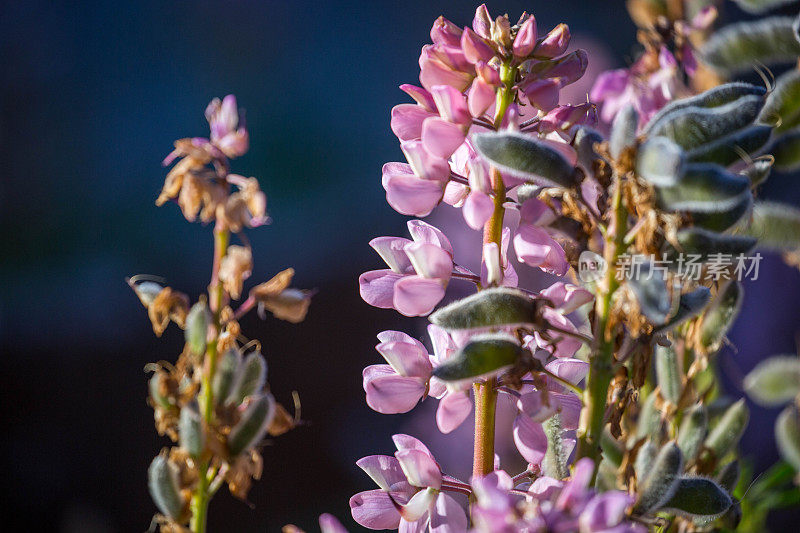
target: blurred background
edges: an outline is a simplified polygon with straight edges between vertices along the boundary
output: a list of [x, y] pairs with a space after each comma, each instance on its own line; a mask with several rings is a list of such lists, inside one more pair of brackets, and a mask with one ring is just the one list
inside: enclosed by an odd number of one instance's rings
[[[0, 137], [5, 160], [0, 176], [0, 216], [4, 243], [0, 271], [0, 379], [4, 505], [26, 521], [29, 531], [98, 532], [145, 531], [155, 510], [146, 489], [146, 466], [168, 440], [157, 436], [146, 400], [146, 362], [175, 359], [182, 348], [182, 333], [173, 326], [159, 339], [154, 338], [145, 311], [123, 279], [138, 272], [164, 276], [170, 285], [196, 298], [208, 284], [212, 248], [211, 227], [186, 223], [176, 205], [154, 207], [166, 171], [159, 165], [176, 138], [208, 134], [203, 111], [210, 98], [234, 92], [246, 110], [252, 150], [233, 165], [236, 173], [259, 178], [275, 223], [250, 233], [256, 265], [251, 281], [258, 284], [289, 265], [296, 268], [295, 286], [318, 289], [307, 320], [299, 325], [251, 316], [242, 321], [243, 331], [265, 344], [272, 389], [278, 400], [290, 406], [292, 390], [298, 390], [307, 424], [271, 442], [264, 450], [265, 474], [249, 495], [252, 509], [221, 490], [210, 509], [210, 531], [276, 531], [289, 522], [314, 532], [319, 513], [332, 512], [354, 531], [348, 505], [349, 496], [373, 484], [353, 463], [366, 454], [392, 452], [391, 434], [433, 429], [431, 404], [409, 415], [383, 416], [364, 404], [360, 370], [378, 361], [374, 334], [385, 329], [401, 329], [422, 337], [424, 322], [367, 306], [358, 296], [357, 275], [382, 264], [366, 243], [377, 235], [405, 235], [405, 219], [386, 205], [379, 175], [382, 163], [403, 158], [388, 124], [390, 107], [408, 99], [396, 86], [417, 81], [419, 51], [435, 18], [442, 14], [461, 25], [470, 24], [477, 2], [424, 0], [352, 2], [195, 1], [67, 2], [24, 0], [3, 2], [0, 12], [0, 49], [3, 59]], [[758, 281], [748, 283], [744, 307], [721, 365], [731, 394], [740, 396], [739, 379], [760, 359], [778, 352], [794, 353], [800, 324], [800, 274], [774, 257], [766, 257]], [[589, 48], [591, 64], [584, 83], [571, 93], [580, 102], [598, 71], [628, 65], [634, 54], [635, 30], [620, 1], [500, 1], [489, 4], [491, 13], [533, 11], [543, 32], [563, 20], [571, 26], [575, 47]], [[757, 473], [777, 459], [771, 430], [776, 413], [751, 405], [754, 414], [743, 446]], [[762, 195], [800, 204], [800, 186], [795, 177], [773, 175]], [[430, 442], [435, 454], [457, 472], [459, 432]], [[743, 15], [729, 5], [723, 20], [735, 20]], [[784, 512], [774, 524], [798, 519]], [[476, 249], [480, 236], [465, 236]]]

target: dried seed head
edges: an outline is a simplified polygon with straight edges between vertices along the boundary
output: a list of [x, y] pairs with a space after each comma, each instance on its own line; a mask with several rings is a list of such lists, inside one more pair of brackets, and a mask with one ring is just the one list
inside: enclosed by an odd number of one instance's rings
[[220, 263], [219, 274], [219, 279], [223, 284], [224, 288], [234, 300], [239, 299], [244, 281], [251, 276], [253, 265], [251, 248], [234, 245], [227, 248], [227, 252]]

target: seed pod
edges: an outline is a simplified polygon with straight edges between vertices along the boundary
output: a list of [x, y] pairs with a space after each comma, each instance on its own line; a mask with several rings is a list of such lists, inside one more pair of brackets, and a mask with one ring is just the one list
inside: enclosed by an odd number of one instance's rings
[[729, 254], [735, 256], [746, 253], [754, 247], [757, 241], [753, 238], [742, 236], [717, 234], [701, 228], [687, 228], [677, 232], [677, 241], [680, 247], [679, 251], [667, 242], [663, 251], [667, 257], [676, 257], [681, 253], [688, 255], [700, 255], [700, 262], [707, 262], [710, 254]]
[[746, 230], [747, 234], [758, 239], [758, 249], [780, 252], [800, 249], [800, 211], [793, 206], [772, 202], [756, 202], [754, 206], [752, 221], [750, 225]]
[[179, 431], [180, 445], [183, 448], [191, 455], [196, 458], [202, 454], [205, 444], [205, 436], [202, 421], [197, 404], [194, 402], [184, 406], [181, 410], [178, 427]]
[[196, 356], [201, 356], [205, 353], [208, 333], [208, 328], [211, 322], [211, 316], [205, 301], [202, 300], [193, 305], [186, 318], [185, 339], [188, 347], [191, 353]]
[[737, 100], [721, 106], [712, 108], [690, 107], [677, 110], [665, 116], [651, 131], [649, 135], [658, 136], [665, 136], [671, 139], [684, 149], [689, 150], [697, 148], [733, 133], [751, 124], [757, 117], [764, 103], [763, 96], [743, 96]]
[[611, 129], [609, 144], [609, 150], [612, 157], [618, 158], [624, 149], [634, 147], [636, 140], [636, 135], [638, 124], [638, 114], [632, 104], [629, 104], [616, 114]]
[[660, 449], [651, 440], [647, 440], [637, 451], [634, 468], [638, 479], [642, 481], [647, 477], [652, 468], [653, 463]]
[[180, 491], [179, 474], [178, 467], [169, 461], [166, 456], [162, 454], [155, 457], [148, 468], [148, 486], [151, 497], [161, 513], [174, 520], [180, 521], [185, 513], [186, 507], [186, 502]]
[[678, 403], [683, 387], [677, 355], [671, 347], [657, 346], [655, 356], [657, 382], [660, 388], [661, 394], [664, 399], [675, 405]]
[[713, 451], [715, 459], [719, 460], [724, 457], [737, 446], [743, 434], [749, 420], [749, 410], [743, 398], [741, 399], [728, 408], [711, 432], [705, 442], [705, 447]]
[[473, 136], [473, 142], [480, 155], [501, 171], [525, 180], [545, 186], [554, 187], [570, 187], [576, 184], [578, 176], [575, 169], [563, 155], [544, 143], [522, 134], [510, 132], [484, 133]]
[[257, 397], [251, 397], [238, 423], [232, 428], [227, 440], [228, 450], [231, 456], [235, 456], [255, 446], [265, 435], [274, 413], [274, 399], [271, 394], [267, 393]]
[[733, 502], [727, 492], [711, 480], [699, 477], [693, 478], [681, 478], [676, 485], [676, 489], [672, 497], [663, 508], [696, 521], [702, 518], [704, 524], [720, 516], [727, 511]]
[[684, 173], [686, 162], [686, 155], [682, 148], [665, 136], [650, 137], [641, 145], [637, 153], [636, 168], [636, 173], [653, 185], [661, 187], [675, 185]]
[[708, 414], [705, 405], [701, 404], [697, 404], [685, 414], [678, 431], [677, 442], [683, 453], [684, 457], [691, 459], [695, 458], [700, 450], [703, 442], [706, 438], [708, 430]]
[[716, 212], [699, 212], [688, 210], [687, 213], [691, 218], [692, 225], [715, 232], [723, 232], [736, 225], [748, 214], [752, 212], [753, 202], [753, 194], [748, 190], [743, 193], [736, 199], [736, 203], [728, 210]]
[[595, 150], [595, 146], [604, 140], [602, 135], [595, 130], [587, 126], [578, 126], [574, 137], [571, 143], [577, 154], [577, 161], [587, 172], [591, 172], [595, 161], [602, 158]]
[[431, 314], [429, 318], [430, 322], [447, 330], [477, 329], [490, 327], [535, 324], [537, 320], [537, 305], [536, 301], [517, 289], [505, 288], [491, 288], [477, 293], [452, 303]]
[[675, 312], [665, 324], [654, 329], [655, 333], [664, 333], [674, 328], [678, 325], [700, 313], [710, 300], [710, 292], [708, 288], [700, 286], [689, 292], [681, 294], [679, 300], [677, 309]]
[[719, 72], [730, 75], [739, 72], [751, 71], [754, 65], [763, 64], [767, 65], [794, 61], [800, 53], [800, 45], [793, 27], [794, 19], [790, 17], [775, 16], [752, 21], [730, 24], [713, 33], [701, 49], [701, 56], [704, 62]]
[[719, 164], [726, 167], [743, 159], [743, 153], [752, 154], [756, 152], [768, 142], [772, 133], [772, 127], [764, 125], [752, 125], [732, 133], [698, 148], [689, 151], [687, 155], [688, 159], [693, 162], [706, 162]]
[[779, 451], [784, 460], [790, 464], [796, 471], [800, 471], [800, 414], [794, 406], [790, 405], [785, 408], [779, 415], [776, 421], [775, 429], [776, 441]]
[[792, 131], [774, 140], [765, 151], [770, 154], [774, 157], [774, 167], [781, 172], [792, 172], [800, 168], [800, 131]]
[[246, 397], [258, 394], [266, 383], [267, 371], [267, 364], [260, 352], [254, 351], [245, 358], [238, 371], [235, 384], [231, 393], [227, 400], [235, 405], [240, 404]]
[[765, 155], [756, 160], [749, 166], [742, 170], [740, 173], [748, 178], [751, 183], [751, 187], [755, 187], [766, 181], [774, 164], [775, 160], [771, 155]]
[[680, 450], [673, 440], [663, 446], [653, 461], [648, 473], [639, 484], [638, 496], [634, 511], [643, 514], [659, 509], [673, 497], [678, 483], [679, 477], [683, 469], [683, 458]]
[[652, 262], [641, 263], [640, 275], [633, 277], [626, 282], [637, 299], [641, 311], [655, 326], [665, 323], [671, 310], [670, 293], [663, 276], [654, 271]]
[[714, 212], [730, 210], [735, 205], [743, 193], [749, 192], [750, 181], [743, 176], [728, 172], [721, 166], [708, 163], [695, 163], [686, 166], [685, 172], [675, 185], [667, 187], [660, 187], [656, 189], [659, 205], [662, 209], [671, 211], [690, 210], [694, 212]]
[[721, 467], [716, 477], [716, 480], [720, 486], [730, 494], [731, 494], [737, 485], [741, 470], [740, 467], [739, 461], [734, 460]]
[[651, 133], [665, 117], [679, 110], [692, 107], [705, 108], [715, 108], [733, 102], [744, 96], [763, 96], [767, 93], [764, 87], [749, 84], [741, 82], [732, 82], [717, 86], [700, 94], [691, 97], [674, 100], [668, 104], [652, 117], [652, 118], [643, 131], [647, 134]]
[[729, 281], [717, 294], [711, 305], [705, 313], [700, 324], [697, 335], [697, 345], [707, 353], [712, 353], [717, 351], [721, 345], [724, 338], [732, 326], [740, 311], [744, 295], [742, 285], [737, 281]]
[[214, 399], [216, 403], [220, 403], [226, 400], [231, 394], [236, 378], [238, 370], [242, 362], [242, 354], [238, 347], [232, 346], [222, 354], [217, 365], [216, 371], [212, 380], [212, 390]]
[[768, 96], [764, 107], [759, 117], [759, 121], [768, 124], [774, 124], [776, 132], [783, 133], [800, 126], [800, 71], [792, 69], [777, 78], [774, 89]]
[[166, 408], [172, 407], [172, 405], [167, 397], [161, 394], [161, 380], [162, 374], [159, 372], [155, 372], [148, 382], [149, 386], [150, 397], [156, 405]]
[[651, 393], [644, 401], [637, 423], [637, 430], [636, 434], [638, 438], [650, 436], [655, 436], [659, 435], [661, 427], [661, 414], [659, 410], [655, 405], [656, 395]]
[[776, 8], [782, 6], [793, 3], [796, 0], [734, 0], [735, 3], [744, 11], [751, 14], [760, 14]]
[[449, 382], [459, 382], [488, 377], [512, 366], [522, 356], [523, 351], [513, 336], [501, 333], [493, 333], [473, 336], [470, 341], [442, 364], [433, 370], [433, 375], [441, 380]]
[[744, 387], [750, 397], [760, 405], [769, 406], [775, 406], [785, 404], [800, 395], [800, 357], [792, 355], [783, 355], [781, 356], [773, 356], [760, 362], [744, 379]]

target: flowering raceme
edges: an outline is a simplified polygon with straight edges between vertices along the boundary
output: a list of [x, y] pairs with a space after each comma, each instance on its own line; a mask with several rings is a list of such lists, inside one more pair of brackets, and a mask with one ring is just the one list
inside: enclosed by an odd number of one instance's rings
[[[381, 179], [389, 205], [401, 214], [425, 218], [442, 202], [459, 209], [466, 231], [483, 231], [479, 274], [455, 262], [454, 247], [442, 231], [419, 219], [407, 223], [411, 238], [377, 237], [369, 243], [389, 268], [362, 273], [358, 283], [365, 302], [410, 317], [427, 316], [431, 348], [402, 331], [381, 331], [376, 349], [386, 362], [363, 369], [363, 386], [368, 406], [382, 414], [407, 413], [430, 397], [438, 400], [435, 421], [440, 433], [449, 434], [474, 415], [472, 476], [465, 482], [447, 474], [422, 441], [407, 435], [395, 435], [395, 456], [368, 456], [357, 463], [379, 486], [350, 498], [352, 518], [365, 528], [428, 531], [635, 533], [659, 530], [706, 531], [709, 526], [735, 528], [746, 505], [736, 487], [740, 471], [735, 449], [748, 421], [745, 403], [730, 401], [721, 415], [710, 416], [709, 402], [719, 394], [713, 360], [741, 304], [741, 285], [712, 262], [724, 253], [745, 255], [765, 236], [767, 245], [786, 251], [772, 227], [800, 229], [798, 212], [754, 202], [754, 191], [777, 159], [766, 153], [772, 132], [800, 115], [796, 73], [783, 79], [775, 94], [746, 83], [726, 83], [692, 96], [698, 87], [723, 81], [697, 60], [717, 58], [729, 71], [749, 58], [748, 43], [756, 41], [767, 56], [787, 58], [786, 49], [800, 51], [798, 22], [783, 18], [729, 31], [713, 53], [703, 47], [717, 13], [702, 3], [633, 0], [627, 4], [639, 26], [644, 51], [631, 68], [604, 73], [596, 82], [590, 99], [602, 103], [602, 117], [611, 124], [607, 137], [590, 127], [595, 121], [594, 103], [562, 104], [560, 90], [585, 74], [587, 53], [569, 50], [570, 30], [563, 24], [540, 36], [534, 16], [525, 14], [515, 24], [505, 15], [492, 19], [484, 5], [478, 8], [471, 26], [463, 28], [440, 16], [420, 56], [420, 84], [399, 87], [416, 102], [394, 106], [390, 123], [407, 161], [385, 163]], [[792, 405], [782, 412], [775, 430], [780, 449], [791, 465], [797, 464], [800, 417]], [[495, 454], [495, 416], [500, 396], [514, 409], [509, 436], [519, 456], [505, 459]], [[796, 359], [777, 358], [746, 381], [756, 399], [774, 401], [754, 383], [779, 379], [774, 368], [799, 368]], [[537, 290], [520, 286], [520, 267], [532, 267], [563, 279]], [[475, 292], [442, 306], [454, 281], [475, 285]], [[686, 279], [683, 253], [695, 258], [699, 277]], [[794, 384], [775, 403], [799, 397]], [[508, 473], [513, 462], [526, 464], [521, 473]], [[778, 469], [769, 483], [787, 472]]]

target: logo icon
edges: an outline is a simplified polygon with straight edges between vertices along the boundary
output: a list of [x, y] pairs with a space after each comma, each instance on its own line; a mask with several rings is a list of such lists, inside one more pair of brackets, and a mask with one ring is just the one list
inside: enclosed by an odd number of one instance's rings
[[582, 252], [579, 257], [578, 272], [579, 279], [584, 282], [593, 282], [602, 278], [605, 274], [607, 267], [607, 265], [603, 257], [596, 253], [587, 250]]

